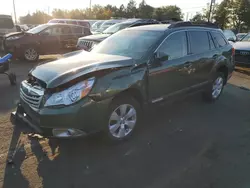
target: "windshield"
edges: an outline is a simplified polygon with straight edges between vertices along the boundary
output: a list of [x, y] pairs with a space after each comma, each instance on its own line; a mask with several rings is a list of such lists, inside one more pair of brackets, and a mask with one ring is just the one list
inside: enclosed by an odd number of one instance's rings
[[125, 56], [130, 57], [137, 60], [140, 59], [145, 56], [150, 49], [159, 39], [163, 34], [163, 32], [143, 31], [128, 30], [124, 30], [113, 35], [102, 42], [95, 47], [92, 51], [92, 52], [108, 54], [115, 55]]
[[40, 32], [48, 27], [48, 25], [44, 24], [42, 25], [40, 25], [31, 29], [27, 31], [29, 33], [36, 34]]
[[103, 22], [104, 21], [99, 21], [95, 22], [92, 26], [92, 29], [98, 29], [101, 25]]
[[12, 29], [14, 26], [12, 19], [13, 18], [0, 18], [0, 28], [7, 29]]
[[249, 33], [240, 41], [245, 41], [250, 42], [250, 33]]
[[118, 31], [128, 27], [128, 26], [132, 24], [130, 23], [119, 23], [117, 24], [116, 24], [112, 26], [111, 26], [105, 30], [104, 29], [103, 33], [108, 34], [112, 34], [118, 32]]

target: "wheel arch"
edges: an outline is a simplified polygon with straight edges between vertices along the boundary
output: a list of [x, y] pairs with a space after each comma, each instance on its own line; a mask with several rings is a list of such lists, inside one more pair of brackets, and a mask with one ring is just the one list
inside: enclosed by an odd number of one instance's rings
[[216, 72], [220, 72], [224, 74], [225, 76], [224, 84], [228, 83], [227, 82], [228, 75], [229, 71], [228, 67], [224, 64], [223, 64], [219, 66], [218, 66], [216, 70]]

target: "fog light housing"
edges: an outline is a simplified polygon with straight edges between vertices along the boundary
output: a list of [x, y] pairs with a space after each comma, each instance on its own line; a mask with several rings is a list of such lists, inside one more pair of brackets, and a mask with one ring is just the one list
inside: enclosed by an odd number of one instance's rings
[[74, 128], [67, 129], [69, 128], [55, 128], [57, 129], [53, 129], [52, 132], [53, 136], [60, 138], [76, 137], [85, 136], [86, 134], [86, 133], [78, 129], [72, 129]]

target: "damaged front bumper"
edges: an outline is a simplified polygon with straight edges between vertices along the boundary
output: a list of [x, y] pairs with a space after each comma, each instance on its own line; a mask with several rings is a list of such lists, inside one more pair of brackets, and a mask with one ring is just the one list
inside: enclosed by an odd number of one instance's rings
[[11, 122], [15, 125], [22, 124], [26, 125], [23, 127], [28, 127], [29, 129], [28, 133], [38, 134], [44, 137], [67, 138], [81, 137], [104, 130], [105, 128], [105, 117], [109, 105], [112, 99], [108, 99], [101, 101], [97, 102], [87, 97], [76, 104], [65, 107], [57, 108], [48, 108], [44, 107], [36, 110], [31, 107], [21, 99], [17, 106], [17, 110], [11, 113]]
[[27, 126], [25, 132], [31, 133], [38, 134], [45, 137], [64, 138], [81, 137], [85, 136], [88, 134], [83, 131], [78, 129], [72, 128], [49, 128], [41, 127], [35, 123], [33, 121], [25, 111], [21, 104], [19, 103], [17, 107], [17, 110], [11, 113], [10, 119], [12, 123], [12, 124], [17, 125], [20, 123], [24, 124]]

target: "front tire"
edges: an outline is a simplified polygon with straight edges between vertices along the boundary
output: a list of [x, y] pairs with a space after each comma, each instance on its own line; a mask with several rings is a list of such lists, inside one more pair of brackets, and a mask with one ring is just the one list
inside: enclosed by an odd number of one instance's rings
[[140, 122], [141, 120], [141, 108], [139, 104], [133, 97], [123, 96], [115, 99], [114, 99], [109, 108], [107, 118], [107, 127], [106, 127], [108, 138], [114, 141], [121, 141], [126, 139], [130, 137]]
[[222, 93], [224, 88], [225, 82], [226, 84], [225, 79], [226, 79], [224, 74], [222, 72], [218, 72], [215, 77], [215, 78], [212, 83], [210, 87], [208, 89], [204, 94], [204, 99], [209, 102], [213, 102], [217, 100], [218, 100]]
[[25, 60], [29, 61], [30, 62], [34, 62], [38, 60], [39, 59], [39, 55], [37, 50], [35, 48], [31, 47], [26, 49], [25, 48], [23, 56]]

